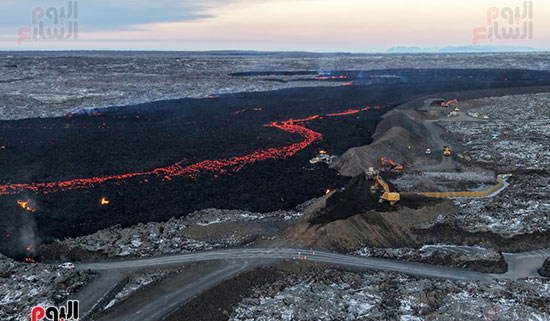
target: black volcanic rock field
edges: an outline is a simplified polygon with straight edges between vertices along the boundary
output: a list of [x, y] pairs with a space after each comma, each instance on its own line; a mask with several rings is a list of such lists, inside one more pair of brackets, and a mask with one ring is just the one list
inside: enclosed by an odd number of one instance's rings
[[[167, 220], [171, 217], [179, 217], [198, 209], [211, 207], [265, 212], [280, 209], [290, 209], [309, 199], [323, 195], [326, 190], [344, 186], [349, 181], [323, 165], [312, 165], [308, 162], [321, 148], [336, 156], [351, 147], [368, 144], [381, 116], [391, 108], [415, 98], [435, 92], [550, 84], [550, 73], [530, 71], [452, 70], [411, 70], [388, 71], [369, 84], [362, 80], [368, 72], [347, 72], [344, 77], [354, 85], [330, 88], [299, 88], [272, 92], [239, 94], [202, 99], [183, 99], [71, 114], [64, 117], [0, 122], [0, 249], [3, 253], [20, 258], [39, 255], [34, 250], [42, 242], [88, 234], [116, 224], [127, 226], [142, 222]], [[304, 135], [321, 134], [322, 138], [305, 143]], [[216, 167], [223, 159], [242, 163], [236, 165]], [[288, 152], [290, 148], [297, 148], [287, 157], [274, 157], [281, 151]], [[283, 122], [292, 119], [304, 119], [315, 115], [320, 116], [301, 122]], [[286, 128], [264, 126], [274, 122]], [[186, 175], [168, 175], [178, 171], [192, 174]], [[265, 72], [266, 76], [282, 72]], [[102, 180], [105, 176], [117, 179]]]

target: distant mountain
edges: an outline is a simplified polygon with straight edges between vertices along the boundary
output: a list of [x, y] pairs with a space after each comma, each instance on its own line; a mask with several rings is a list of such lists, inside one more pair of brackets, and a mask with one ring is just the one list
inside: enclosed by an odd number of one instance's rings
[[454, 53], [497, 52], [530, 52], [541, 51], [532, 47], [520, 46], [478, 46], [470, 45], [468, 46], [449, 46], [441, 48], [437, 48], [433, 47], [429, 48], [415, 47], [417, 46], [410, 47], [398, 46], [390, 48], [385, 52], [390, 53]]

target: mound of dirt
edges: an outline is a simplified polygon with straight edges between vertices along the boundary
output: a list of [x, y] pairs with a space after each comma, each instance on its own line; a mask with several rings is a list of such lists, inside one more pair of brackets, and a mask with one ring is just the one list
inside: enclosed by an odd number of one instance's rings
[[[326, 224], [334, 221], [346, 219], [354, 215], [367, 212], [373, 210], [379, 212], [387, 212], [394, 211], [396, 208], [386, 203], [379, 203], [379, 196], [381, 192], [371, 193], [370, 189], [374, 182], [365, 179], [363, 175], [358, 175], [353, 178], [344, 189], [335, 191], [315, 204], [305, 209], [304, 214], [305, 220], [314, 225], [322, 224]], [[402, 195], [401, 201], [399, 202], [398, 207], [405, 207], [411, 209], [418, 209], [427, 205], [439, 204], [439, 200], [413, 195]], [[398, 189], [386, 179], [391, 191], [398, 191]], [[386, 177], [392, 174], [385, 174]]]
[[378, 203], [378, 195], [370, 193], [371, 182], [364, 179], [361, 174], [351, 180], [344, 190], [336, 191], [326, 197], [311, 205], [304, 211], [304, 215], [297, 225], [287, 230], [287, 238], [307, 246], [317, 247], [346, 252], [352, 251], [365, 246], [380, 247], [413, 247], [419, 245], [415, 232], [415, 228], [432, 220], [442, 213], [452, 213], [455, 209], [451, 201], [426, 198], [420, 196], [404, 195], [396, 207]]
[[387, 158], [403, 164], [412, 163], [414, 155], [409, 148], [409, 146], [431, 146], [433, 143], [429, 141], [429, 135], [428, 130], [417, 121], [412, 118], [410, 114], [399, 110], [395, 110], [387, 113], [379, 124], [373, 136], [373, 142], [369, 145], [352, 148], [347, 151], [335, 162], [330, 166], [346, 176], [353, 176], [357, 175], [369, 167], [377, 167], [380, 163], [381, 157]]
[[420, 209], [401, 208], [392, 212], [383, 212], [371, 211], [354, 215], [348, 218], [331, 222], [326, 224], [319, 224], [315, 225], [304, 221], [288, 231], [287, 237], [306, 246], [325, 248], [336, 251], [347, 252], [355, 250], [363, 246], [384, 247], [412, 247], [420, 245], [414, 230], [416, 226], [429, 222], [442, 213], [454, 210], [451, 202], [445, 201], [437, 205], [424, 207]]

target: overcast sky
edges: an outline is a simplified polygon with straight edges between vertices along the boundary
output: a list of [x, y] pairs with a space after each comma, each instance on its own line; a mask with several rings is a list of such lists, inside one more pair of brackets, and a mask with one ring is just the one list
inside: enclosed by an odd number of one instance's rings
[[[472, 45], [474, 28], [488, 28], [487, 13], [492, 6], [501, 10], [506, 7], [523, 9], [523, 1], [492, 0], [302, 0], [82, 0], [78, 0], [78, 18], [66, 20], [78, 22], [78, 39], [51, 40], [47, 36], [47, 30], [62, 24], [54, 25], [52, 16], [63, 7], [67, 14], [69, 0], [0, 0], [0, 49], [7, 50], [75, 49], [198, 50], [283, 50], [367, 52], [381, 51], [394, 46], [440, 47], [447, 46]], [[523, 22], [533, 22], [533, 38], [521, 40], [481, 39], [478, 45], [498, 45], [527, 46], [544, 49], [550, 49], [550, 0], [533, 0], [534, 18], [519, 19], [513, 27], [519, 27], [523, 33]], [[18, 33], [30, 36], [42, 21], [44, 37], [37, 36], [36, 41], [27, 39], [18, 44]], [[50, 7], [58, 9], [40, 17], [40, 7], [47, 13]], [[500, 18], [493, 20], [504, 26], [506, 21]], [[33, 9], [38, 22], [33, 25]]]

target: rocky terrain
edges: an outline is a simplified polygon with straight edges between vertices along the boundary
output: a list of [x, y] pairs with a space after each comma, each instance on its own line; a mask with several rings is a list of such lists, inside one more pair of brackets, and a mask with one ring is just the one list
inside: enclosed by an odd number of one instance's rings
[[173, 218], [163, 223], [153, 222], [145, 224], [140, 224], [127, 228], [116, 226], [82, 237], [72, 238], [42, 246], [41, 252], [48, 260], [85, 260], [111, 258], [141, 257], [209, 250], [219, 248], [242, 246], [254, 241], [265, 239], [274, 235], [302, 214], [295, 211], [279, 211], [267, 213], [253, 213], [247, 211], [206, 209], [194, 212], [184, 218]]
[[76, 292], [94, 276], [91, 272], [78, 271], [70, 270], [50, 265], [36, 263], [28, 264], [15, 261], [0, 254], [0, 320], [13, 321], [28, 320], [30, 315], [31, 308], [38, 305], [46, 307], [53, 305], [58, 306], [64, 304], [67, 299], [71, 299]]
[[[491, 273], [504, 273], [508, 266], [499, 250], [519, 250], [550, 246], [550, 219], [549, 184], [550, 94], [530, 94], [460, 101], [461, 113], [457, 121], [450, 118], [437, 122], [444, 130], [444, 138], [453, 142], [459, 173], [433, 172], [420, 175], [414, 170], [387, 180], [404, 191], [428, 188], [444, 191], [460, 188], [479, 189], [491, 185], [495, 173], [513, 173], [509, 187], [493, 198], [437, 200], [405, 194], [396, 208], [380, 203], [369, 191], [371, 183], [357, 176], [344, 188], [291, 210], [260, 213], [241, 210], [206, 209], [163, 222], [142, 223], [128, 227], [115, 226], [81, 237], [69, 238], [41, 246], [40, 253], [48, 261], [87, 261], [144, 257], [250, 245], [259, 242], [277, 240], [300, 246], [315, 247], [359, 255], [435, 264]], [[317, 81], [314, 75], [288, 74], [253, 76], [235, 76], [230, 73], [254, 70], [324, 71], [329, 70], [362, 70], [404, 67], [519, 68], [550, 70], [548, 54], [499, 54], [500, 60], [494, 54], [462, 55], [390, 55], [284, 57], [268, 55], [244, 56], [166, 54], [106, 57], [99, 53], [82, 58], [53, 56], [44, 58], [20, 54], [0, 58], [0, 119], [57, 116], [79, 109], [132, 104], [163, 99], [185, 97], [202, 98], [208, 95], [312, 86], [342, 86], [338, 81]], [[246, 291], [223, 291], [229, 303], [205, 306], [201, 296], [190, 304], [199, 311], [211, 309], [208, 313], [234, 320], [550, 320], [550, 280], [532, 279], [459, 282], [416, 278], [394, 273], [349, 271], [321, 266], [300, 267], [300, 271], [279, 271], [267, 277], [257, 270], [230, 281], [236, 287], [248, 287]], [[59, 304], [69, 298], [93, 277], [90, 273], [72, 271], [42, 264], [25, 264], [0, 256], [0, 320], [20, 320], [32, 304]], [[422, 157], [426, 145], [434, 143], [417, 120], [432, 118], [442, 113], [397, 109], [387, 115], [374, 135], [375, 144], [346, 152], [333, 166], [344, 175], [358, 175], [367, 166], [374, 166], [382, 155], [401, 160], [410, 165]], [[170, 275], [168, 270], [153, 270], [126, 276], [117, 293], [105, 303], [111, 308]], [[543, 275], [550, 275], [550, 261], [538, 271]], [[435, 158], [426, 160], [427, 166], [439, 166]], [[425, 244], [478, 245], [473, 247]]]
[[548, 231], [550, 216], [550, 202], [548, 198], [550, 182], [550, 151], [547, 146], [550, 139], [550, 94], [541, 94], [495, 97], [470, 101], [466, 102], [463, 107], [471, 114], [489, 117], [482, 122], [476, 121], [441, 122], [442, 126], [453, 135], [459, 143], [466, 147], [463, 156], [471, 159], [471, 163], [503, 173], [510, 173], [514, 174], [510, 180], [511, 186], [494, 198], [478, 199], [458, 199], [454, 200], [460, 211], [455, 215], [445, 215], [439, 218], [438, 222], [456, 224], [470, 232], [490, 232], [509, 237], [520, 234]]
[[550, 258], [547, 258], [544, 263], [542, 267], [539, 270], [539, 274], [546, 277], [550, 277]]
[[393, 273], [363, 273], [343, 271], [329, 268], [302, 274], [292, 273], [275, 282], [258, 286], [254, 289], [251, 295], [241, 301], [234, 310], [229, 320], [362, 320], [546, 320], [550, 318], [550, 282], [546, 279], [498, 280], [487, 282], [456, 282], [440, 280], [419, 279]]
[[339, 86], [342, 82], [332, 81], [317, 81], [313, 77], [291, 76], [282, 77], [283, 81], [274, 81], [269, 77], [231, 77], [231, 73], [249, 71], [300, 71], [307, 70], [321, 73], [332, 70], [365, 70], [399, 68], [488, 68], [550, 70], [547, 53], [472, 54], [395, 54], [347, 55], [288, 53], [260, 53], [241, 55], [233, 53], [105, 53], [99, 52], [85, 53], [15, 53], [5, 52], [0, 55], [0, 119], [14, 119], [59, 116], [76, 110], [112, 106], [128, 105], [159, 100], [182, 98], [202, 98], [206, 96], [239, 92], [266, 91], [292, 87]]
[[547, 169], [550, 164], [550, 155], [547, 142], [550, 137], [549, 113], [550, 93], [541, 93], [539, 94], [520, 95], [497, 97], [491, 97], [464, 102], [461, 106], [468, 114], [482, 121], [449, 121], [441, 122], [442, 126], [456, 137], [457, 142], [467, 146], [464, 156], [469, 156], [473, 161], [498, 170], [502, 172], [522, 170], [538, 170]]
[[416, 262], [434, 265], [446, 266], [488, 273], [505, 273], [507, 270], [507, 264], [502, 254], [493, 250], [481, 248], [459, 248], [451, 246], [434, 246], [432, 247], [422, 247], [421, 249], [405, 248], [363, 248], [353, 252], [351, 254], [370, 257], [374, 257]]

